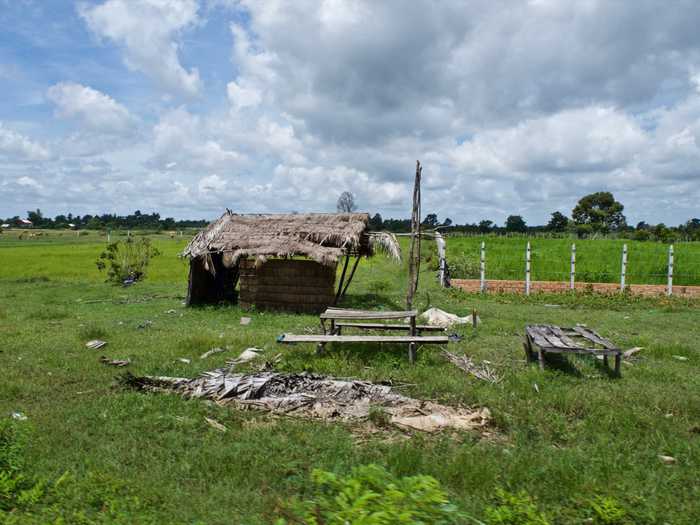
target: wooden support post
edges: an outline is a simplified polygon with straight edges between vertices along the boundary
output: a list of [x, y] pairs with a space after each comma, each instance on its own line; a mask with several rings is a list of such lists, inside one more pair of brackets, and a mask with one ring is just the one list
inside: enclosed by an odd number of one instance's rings
[[571, 249], [570, 272], [570, 290], [573, 291], [575, 290], [575, 276], [576, 254], [576, 245], [572, 243]]
[[538, 357], [539, 369], [544, 372], [545, 366], [545, 359], [544, 352], [539, 346], [538, 349]]
[[624, 293], [625, 287], [626, 276], [627, 268], [627, 256], [628, 258], [627, 244], [624, 244], [623, 247], [621, 267], [620, 287], [620, 291]]
[[108, 231], [107, 234], [107, 243], [109, 244], [111, 241], [111, 231]]
[[346, 253], [345, 260], [338, 287], [333, 304], [336, 305], [341, 295], [342, 289], [343, 289], [344, 281], [349, 262], [350, 255]]
[[674, 249], [673, 245], [669, 245], [668, 261], [668, 265], [667, 288], [667, 295], [671, 296], [673, 292], [673, 276], [674, 254]]
[[481, 244], [480, 263], [480, 292], [483, 293], [486, 291], [485, 268], [485, 258], [486, 254], [485, 243], [483, 240]]
[[619, 353], [615, 355], [615, 366], [614, 370], [615, 376], [620, 377], [621, 375], [620, 364], [621, 366], [621, 356]]
[[417, 161], [414, 185], [412, 214], [411, 221], [411, 241], [409, 255], [408, 282], [407, 297], [406, 295], [407, 310], [411, 310], [414, 298], [417, 291], [420, 266], [420, 221], [421, 205], [420, 188], [422, 169], [419, 161]]
[[358, 255], [357, 256], [350, 274], [347, 280], [344, 288], [340, 296], [341, 300], [344, 297], [351, 282], [353, 278], [361, 257], [362, 256]]
[[526, 249], [526, 269], [525, 294], [529, 296], [531, 287], [531, 248], [529, 240]]

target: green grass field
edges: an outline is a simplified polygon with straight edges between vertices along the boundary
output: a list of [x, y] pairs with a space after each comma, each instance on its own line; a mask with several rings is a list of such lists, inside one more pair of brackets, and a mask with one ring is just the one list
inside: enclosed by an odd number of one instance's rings
[[[440, 481], [454, 503], [475, 519], [463, 523], [488, 523], [485, 509], [494, 503], [497, 489], [527, 493], [551, 523], [697, 524], [700, 518], [700, 400], [699, 303], [686, 300], [583, 296], [481, 296], [437, 288], [433, 272], [424, 271], [417, 301], [420, 310], [432, 305], [464, 316], [476, 307], [484, 323], [475, 332], [468, 326], [454, 330], [465, 337], [449, 349], [491, 362], [504, 379], [498, 386], [478, 381], [444, 361], [437, 348], [421, 349], [417, 365], [409, 366], [404, 347], [344, 346], [317, 358], [312, 345], [280, 346], [274, 340], [281, 333], [318, 329], [318, 317], [242, 311], [236, 306], [189, 309], [183, 306], [187, 267], [177, 256], [186, 240], [159, 235], [154, 242], [164, 255], [153, 260], [148, 279], [127, 289], [107, 284], [93, 264], [105, 241], [94, 233], [18, 240], [4, 233], [0, 240], [0, 419], [12, 421], [28, 438], [23, 475], [48, 482], [46, 496], [25, 502], [18, 511], [0, 515], [7, 523], [99, 523], [272, 524], [290, 497], [310, 494], [310, 473], [315, 467], [345, 475], [355, 465], [380, 464], [397, 476], [428, 474]], [[132, 359], [131, 373], [189, 377], [218, 366], [250, 345], [283, 355], [278, 370], [315, 372], [337, 376], [407, 383], [405, 394], [444, 403], [490, 407], [494, 419], [489, 438], [473, 433], [413, 434], [385, 431], [366, 435], [355, 425], [302, 420], [241, 411], [169, 395], [146, 394], [121, 388], [114, 378], [121, 372], [98, 362], [100, 356]], [[621, 380], [608, 376], [594, 359], [578, 358], [554, 362], [543, 372], [525, 364], [521, 342], [525, 324], [539, 322], [567, 325], [587, 323], [625, 348], [643, 346], [639, 359], [623, 366]], [[344, 305], [376, 308], [402, 308], [406, 271], [381, 257], [362, 262]], [[479, 239], [448, 239], [449, 254], [459, 254], [478, 246]], [[617, 240], [578, 243], [581, 260], [601, 242], [619, 247]], [[98, 351], [85, 349], [84, 342], [97, 336], [108, 341], [108, 346]], [[229, 345], [231, 351], [202, 360], [198, 356], [211, 347]], [[203, 418], [214, 418], [229, 429], [224, 434], [210, 427]], [[602, 500], [621, 512], [596, 512]], [[524, 239], [505, 239], [503, 247], [524, 245]], [[499, 239], [488, 239], [489, 254], [496, 254]], [[664, 245], [651, 245], [648, 252], [663, 255]], [[9, 419], [13, 411], [27, 416], [26, 422]], [[675, 464], [663, 464], [658, 455], [674, 456]], [[238, 324], [242, 315], [253, 317], [249, 326]], [[638, 246], [630, 242], [630, 264]], [[533, 262], [535, 279], [545, 277]]]
[[[524, 280], [526, 246], [529, 239], [531, 246], [532, 280], [569, 281], [571, 248], [573, 242], [576, 246], [576, 280], [583, 282], [619, 282], [620, 276], [623, 245], [628, 245], [628, 261], [626, 282], [630, 284], [666, 284], [668, 265], [668, 245], [655, 242], [646, 242], [616, 239], [604, 239], [594, 240], [487, 236], [489, 237], [448, 237], [447, 242], [447, 257], [453, 270], [451, 275], [456, 278], [479, 278], [480, 264], [480, 248], [482, 240], [486, 245], [486, 279], [515, 279]], [[674, 285], [700, 285], [700, 242], [683, 242], [674, 244]]]

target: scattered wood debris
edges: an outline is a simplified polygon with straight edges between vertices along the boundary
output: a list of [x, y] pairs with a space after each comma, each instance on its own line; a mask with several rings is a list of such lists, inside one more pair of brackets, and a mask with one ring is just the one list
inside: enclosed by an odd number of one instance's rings
[[86, 343], [85, 346], [90, 349], [98, 349], [103, 347], [107, 345], [107, 342], [102, 340], [91, 340]]
[[191, 360], [187, 358], [179, 358], [178, 360], [183, 363], [188, 364], [192, 361]]
[[260, 356], [261, 353], [263, 353], [263, 350], [252, 347], [246, 349], [236, 358], [227, 361], [227, 366], [232, 367], [236, 365], [245, 363], [253, 360]]
[[127, 373], [121, 380], [126, 385], [146, 391], [175, 392], [191, 398], [203, 398], [213, 400], [219, 404], [270, 411], [274, 413], [330, 420], [368, 420], [371, 406], [385, 411], [391, 425], [407, 430], [430, 432], [446, 429], [470, 430], [484, 428], [489, 422], [491, 417], [488, 408], [455, 408], [428, 401], [417, 400], [394, 392], [390, 386], [377, 384], [365, 381], [342, 379], [306, 373], [297, 374], [291, 373], [262, 372], [255, 374], [234, 374], [225, 369], [217, 369], [193, 379], [168, 377], [136, 377]]
[[240, 325], [249, 325], [251, 321], [251, 318], [249, 317], [241, 317], [240, 321]]
[[213, 428], [221, 432], [225, 432], [229, 429], [225, 426], [219, 422], [213, 419], [208, 417], [204, 417], [205, 421]]
[[645, 348], [642, 347], [633, 347], [623, 352], [623, 358], [628, 359], [632, 357], [636, 354], [640, 352]]
[[485, 362], [480, 365], [476, 364], [471, 358], [465, 355], [460, 356], [452, 353], [446, 350], [443, 350], [443, 354], [446, 358], [446, 359], [459, 368], [479, 379], [485, 381], [495, 384], [501, 381], [502, 378]]
[[674, 457], [666, 455], [658, 455], [659, 459], [665, 464], [670, 465], [670, 464], [674, 464], [678, 461]]
[[687, 361], [688, 359], [688, 357], [677, 355], [673, 355], [672, 357], [677, 360], [682, 361]]
[[127, 366], [132, 362], [128, 359], [123, 360], [115, 359], [110, 359], [104, 356], [101, 356], [99, 360], [100, 360], [100, 362], [107, 365], [119, 367], [123, 367]]
[[200, 359], [205, 359], [211, 356], [212, 355], [226, 351], [229, 347], [217, 347], [211, 349], [204, 353], [200, 356]]

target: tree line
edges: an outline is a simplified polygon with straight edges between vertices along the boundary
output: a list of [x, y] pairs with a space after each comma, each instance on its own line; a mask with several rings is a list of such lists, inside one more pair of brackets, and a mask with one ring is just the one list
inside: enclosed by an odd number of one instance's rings
[[[145, 230], [172, 230], [184, 228], [200, 228], [206, 226], [209, 221], [205, 220], [176, 220], [172, 217], [162, 218], [159, 213], [144, 214], [138, 209], [132, 214], [122, 216], [117, 214], [87, 215], [60, 214], [53, 218], [44, 216], [40, 209], [27, 212], [27, 218], [35, 228], [52, 229], [64, 229], [68, 228], [98, 230], [138, 229]], [[22, 223], [19, 216], [5, 218], [4, 223], [14, 226]]]
[[[491, 220], [485, 219], [476, 223], [454, 224], [450, 218], [440, 221], [436, 213], [427, 213], [422, 223], [423, 227], [430, 229], [440, 228], [442, 232], [480, 235], [535, 234], [572, 235], [582, 238], [588, 238], [611, 234], [636, 240], [652, 240], [664, 242], [672, 242], [678, 240], [691, 240], [700, 241], [700, 218], [693, 218], [677, 226], [668, 226], [662, 223], [652, 224], [642, 221], [633, 226], [628, 224], [623, 212], [624, 206], [609, 192], [597, 192], [582, 197], [572, 210], [570, 218], [559, 211], [552, 212], [548, 224], [529, 226], [521, 215], [509, 215], [501, 227]], [[373, 230], [384, 230], [398, 233], [410, 231], [410, 219], [384, 219], [377, 213], [370, 218], [370, 225]]]
[[[456, 224], [449, 218], [440, 221], [436, 213], [425, 214], [422, 224], [425, 229], [439, 228], [448, 233], [483, 235], [530, 234], [575, 235], [583, 238], [611, 234], [638, 240], [654, 240], [664, 242], [672, 242], [676, 240], [700, 240], [700, 218], [693, 218], [677, 226], [668, 226], [662, 223], [653, 225], [642, 221], [633, 226], [628, 224], [624, 213], [624, 206], [609, 192], [597, 192], [582, 197], [572, 210], [570, 217], [559, 211], [552, 212], [547, 225], [528, 225], [521, 215], [509, 215], [502, 226], [488, 219], [474, 223]], [[56, 229], [69, 228], [99, 230], [137, 229], [144, 230], [171, 230], [189, 228], [203, 228], [208, 224], [208, 220], [176, 220], [172, 217], [162, 218], [159, 213], [144, 214], [139, 210], [124, 216], [115, 214], [83, 215], [62, 214], [54, 217], [45, 217], [40, 210], [27, 211], [27, 218], [35, 228]], [[375, 231], [410, 232], [410, 219], [384, 219], [378, 212], [370, 217], [370, 228]], [[357, 208], [353, 194], [343, 191], [336, 206], [339, 212], [354, 212]], [[4, 219], [4, 223], [14, 226], [20, 224], [21, 217], [15, 216]]]

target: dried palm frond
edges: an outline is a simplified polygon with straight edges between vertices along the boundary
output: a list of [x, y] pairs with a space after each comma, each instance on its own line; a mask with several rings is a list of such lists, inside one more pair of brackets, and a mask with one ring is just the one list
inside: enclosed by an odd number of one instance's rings
[[478, 365], [469, 357], [465, 355], [459, 356], [444, 349], [443, 355], [453, 364], [464, 371], [482, 380], [493, 383], [499, 383], [502, 378], [491, 368], [486, 364]]
[[373, 232], [368, 234], [370, 246], [374, 253], [379, 252], [383, 253], [393, 259], [397, 262], [401, 262], [401, 251], [400, 246], [396, 237], [393, 233], [387, 232]]

